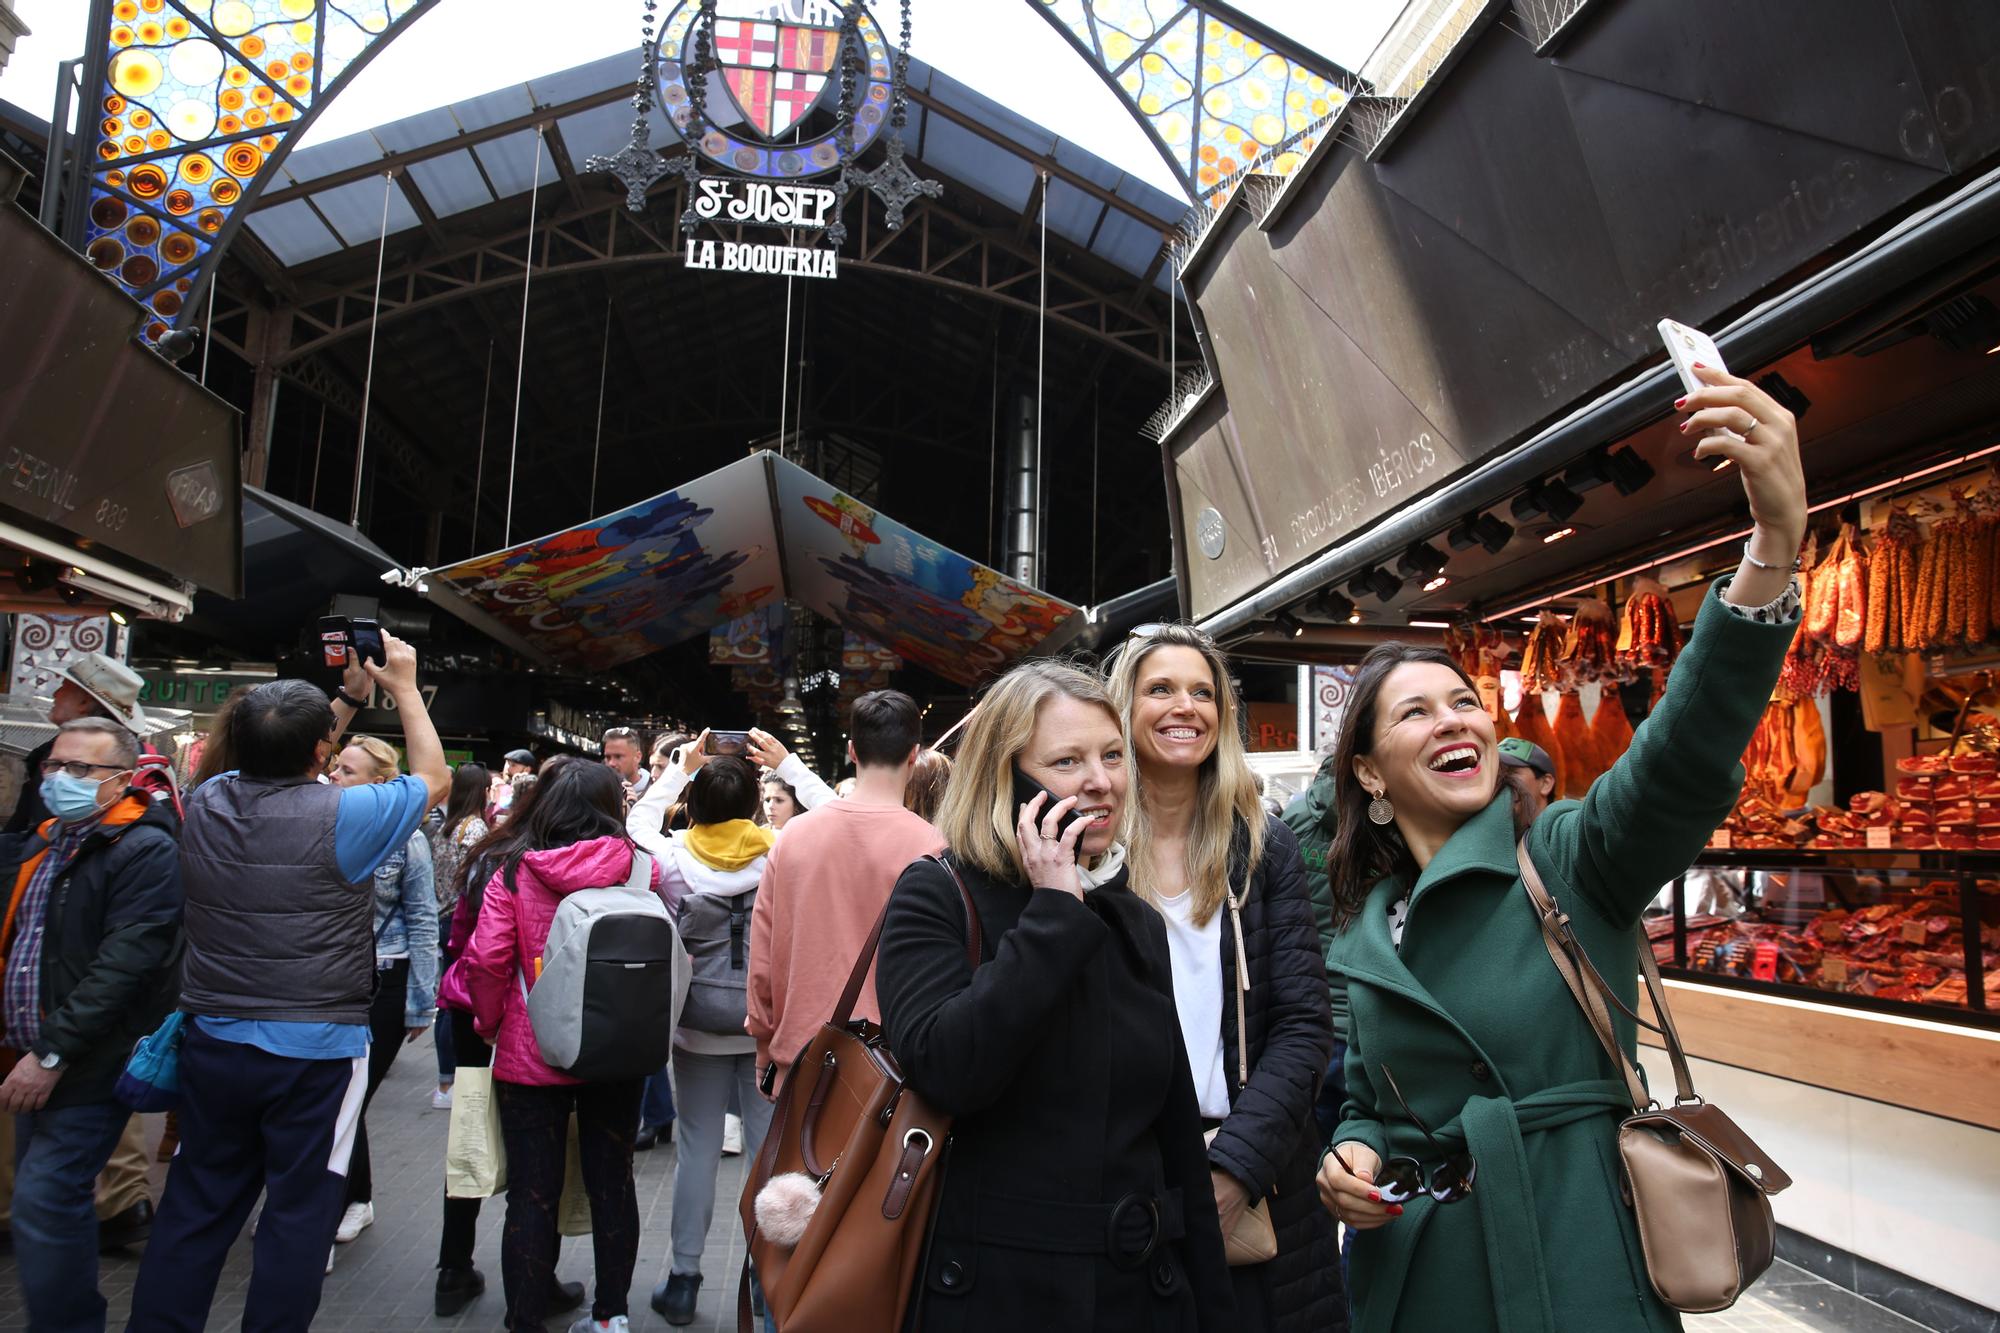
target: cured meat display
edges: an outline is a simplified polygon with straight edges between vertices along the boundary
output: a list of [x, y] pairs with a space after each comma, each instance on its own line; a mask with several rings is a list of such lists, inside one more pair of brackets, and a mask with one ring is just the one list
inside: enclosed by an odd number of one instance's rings
[[1788, 653], [1779, 684], [1779, 695], [1792, 699], [1811, 699], [1838, 689], [1853, 690], [1859, 688], [1859, 654], [1867, 623], [1866, 594], [1869, 580], [1859, 552], [1859, 535], [1852, 525], [1844, 525], [1820, 558], [1816, 558], [1809, 542], [1799, 580], [1804, 604], [1804, 619]]
[[1826, 761], [1826, 741], [1817, 703], [1810, 699], [1801, 701], [1779, 699], [1770, 703], [1742, 759], [1746, 770], [1745, 794], [1782, 809], [1802, 805], [1808, 792], [1823, 779]]
[[1640, 671], [1670, 667], [1679, 650], [1681, 639], [1679, 621], [1666, 588], [1654, 579], [1641, 578], [1636, 581], [1624, 607], [1616, 648], [1617, 657], [1627, 679], [1635, 679]]
[[1951, 487], [1948, 506], [1924, 498], [1895, 505], [1879, 530], [1872, 535], [1865, 561], [1862, 646], [1869, 652], [1943, 652], [1976, 647], [1991, 640], [2000, 626], [2000, 496], [1991, 477], [1980, 488]]
[[1525, 693], [1512, 723], [1512, 734], [1542, 747], [1550, 756], [1555, 768], [1556, 790], [1559, 794], [1564, 791], [1567, 771], [1565, 750], [1548, 720], [1541, 693]]
[[1555, 735], [1564, 755], [1561, 784], [1557, 789], [1561, 796], [1571, 799], [1581, 799], [1605, 767], [1599, 761], [1578, 693], [1565, 693], [1560, 698], [1554, 725]]
[[[1882, 999], [1959, 1006], [1967, 1005], [1967, 946], [1961, 876], [1914, 871], [1877, 872], [1859, 868], [1799, 867], [1742, 872], [1749, 886], [1734, 916], [1689, 916], [1686, 925], [1686, 966], [1691, 971], [1744, 977]], [[1972, 947], [1979, 950], [1988, 1008], [2000, 1005], [2000, 880], [1972, 880], [1981, 923]]]
[[1607, 685], [1601, 694], [1590, 724], [1590, 738], [1603, 773], [1610, 770], [1631, 746], [1633, 731], [1618, 689]]
[[1572, 690], [1585, 683], [1614, 682], [1622, 676], [1615, 649], [1618, 635], [1615, 618], [1608, 602], [1600, 598], [1591, 598], [1580, 602], [1570, 622], [1560, 651], [1558, 688]]

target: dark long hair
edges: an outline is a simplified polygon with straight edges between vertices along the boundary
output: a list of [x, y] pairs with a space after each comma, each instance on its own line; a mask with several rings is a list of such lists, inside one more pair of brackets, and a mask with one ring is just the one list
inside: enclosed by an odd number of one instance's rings
[[[495, 872], [525, 836], [528, 819], [538, 802], [541, 783], [538, 779], [518, 786], [506, 820], [489, 828], [487, 835], [467, 849], [459, 865], [459, 894], [470, 902], [475, 921], [483, 905], [483, 893]], [[564, 764], [578, 762], [573, 756], [556, 756], [544, 762], [539, 772], [547, 773]]]
[[454, 773], [444, 817], [443, 834], [447, 838], [455, 836], [466, 820], [482, 813], [489, 794], [491, 776], [487, 768], [475, 763], [468, 763], [458, 767]]
[[530, 852], [557, 848], [608, 836], [629, 842], [625, 826], [623, 780], [608, 766], [567, 756], [544, 765], [535, 786], [535, 799], [526, 811], [511, 814], [507, 827], [518, 831], [518, 836], [505, 853], [500, 867], [509, 892], [518, 891], [517, 876], [521, 859]]
[[202, 756], [186, 789], [190, 793], [212, 779], [237, 767], [229, 740], [231, 720], [239, 704], [255, 687], [246, 683], [231, 690], [213, 718], [202, 752]]
[[1360, 911], [1374, 885], [1386, 877], [1401, 875], [1413, 880], [1418, 869], [1395, 824], [1377, 826], [1366, 818], [1371, 798], [1355, 772], [1355, 758], [1371, 754], [1375, 742], [1377, 704], [1384, 682], [1395, 669], [1408, 664], [1435, 664], [1451, 669], [1470, 690], [1477, 687], [1456, 660], [1443, 650], [1391, 640], [1376, 647], [1365, 656], [1354, 679], [1334, 759], [1336, 831], [1327, 860], [1336, 923], [1343, 928]]

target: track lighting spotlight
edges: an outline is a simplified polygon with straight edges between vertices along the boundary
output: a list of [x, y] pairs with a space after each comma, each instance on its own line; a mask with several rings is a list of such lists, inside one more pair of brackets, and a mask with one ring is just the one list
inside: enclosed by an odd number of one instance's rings
[[1323, 590], [1306, 604], [1306, 611], [1317, 619], [1331, 623], [1346, 622], [1355, 610], [1354, 601], [1330, 587]]
[[1427, 580], [1441, 572], [1448, 564], [1448, 556], [1434, 546], [1424, 542], [1411, 543], [1398, 559], [1397, 567], [1400, 572], [1409, 577]]
[[1288, 611], [1279, 611], [1273, 618], [1274, 624], [1280, 634], [1287, 638], [1296, 640], [1304, 635], [1306, 626], [1299, 619]]
[[1801, 420], [1811, 408], [1811, 400], [1799, 389], [1777, 372], [1771, 372], [1757, 380], [1756, 384], [1780, 405], [1792, 413], [1793, 417]]
[[1489, 513], [1473, 514], [1453, 527], [1448, 536], [1448, 544], [1456, 551], [1469, 550], [1476, 546], [1483, 547], [1488, 553], [1497, 555], [1509, 544], [1514, 534], [1514, 527]]
[[1516, 520], [1526, 520], [1540, 514], [1559, 523], [1568, 521], [1582, 506], [1583, 500], [1569, 487], [1559, 480], [1550, 479], [1533, 483], [1512, 502], [1511, 510]]
[[1655, 478], [1657, 471], [1630, 447], [1608, 457], [1612, 484], [1622, 497], [1630, 497], [1636, 494]]
[[1356, 598], [1372, 594], [1385, 603], [1392, 601], [1400, 592], [1403, 581], [1392, 573], [1379, 567], [1371, 566], [1355, 576], [1348, 586], [1349, 594]]

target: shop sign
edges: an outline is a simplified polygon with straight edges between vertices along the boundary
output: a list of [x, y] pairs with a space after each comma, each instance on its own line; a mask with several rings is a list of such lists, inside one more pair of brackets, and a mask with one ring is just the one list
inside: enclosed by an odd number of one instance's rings
[[[699, 219], [711, 222], [823, 231], [838, 214], [838, 194], [829, 188], [721, 178], [698, 178], [692, 210]], [[691, 269], [830, 279], [838, 277], [838, 255], [835, 250], [817, 247], [691, 238], [687, 243], [685, 266]]]
[[138, 699], [142, 706], [182, 709], [197, 713], [211, 713], [220, 707], [232, 691], [241, 686], [267, 683], [273, 676], [201, 672], [180, 673], [169, 671], [140, 671], [144, 682]]

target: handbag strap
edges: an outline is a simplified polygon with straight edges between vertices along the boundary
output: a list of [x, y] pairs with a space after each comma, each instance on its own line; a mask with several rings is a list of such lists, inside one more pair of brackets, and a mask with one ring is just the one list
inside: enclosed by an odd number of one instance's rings
[[[891, 903], [886, 901], [860, 952], [830, 1021], [834, 1026], [843, 1026], [849, 1022], [877, 953]], [[940, 866], [950, 877], [959, 894], [967, 920], [966, 953], [970, 967], [976, 971], [983, 957], [983, 935], [980, 917], [965, 883], [946, 853], [922, 858]]]
[[1517, 862], [1525, 888], [1538, 918], [1544, 943], [1555, 966], [1609, 1057], [1622, 1073], [1635, 1108], [1642, 1109], [1654, 1102], [1620, 1047], [1607, 999], [1639, 1024], [1662, 1035], [1673, 1066], [1677, 1102], [1698, 1101], [1684, 1051], [1671, 1016], [1651, 948], [1643, 943], [1637, 951], [1647, 990], [1660, 1024], [1649, 1023], [1626, 1008], [1591, 962], [1570, 924], [1570, 919], [1549, 894], [1523, 838], [1517, 845]]

